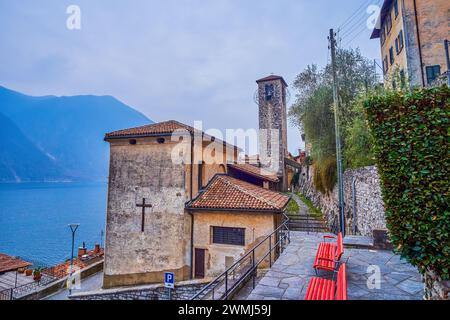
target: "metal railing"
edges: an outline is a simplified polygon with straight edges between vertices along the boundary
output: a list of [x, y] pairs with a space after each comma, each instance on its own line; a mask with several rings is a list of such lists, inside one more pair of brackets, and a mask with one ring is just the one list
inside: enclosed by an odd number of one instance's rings
[[[257, 271], [259, 266], [266, 263], [271, 267], [276, 260], [278, 255], [284, 251], [286, 245], [290, 243], [290, 232], [288, 224], [289, 220], [285, 220], [278, 228], [265, 238], [225, 271], [204, 287], [196, 294], [190, 300], [228, 300], [244, 285], [252, 278], [254, 289], [256, 282]], [[268, 251], [264, 250], [264, 245], [268, 245]]]
[[[41, 268], [41, 277], [39, 281], [35, 281], [12, 288], [6, 289], [0, 292], [0, 300], [15, 300], [20, 299], [27, 296], [40, 290], [44, 287], [58, 280], [65, 276], [56, 271], [53, 267], [49, 267], [44, 263], [27, 259], [22, 259], [28, 261], [33, 264], [29, 267], [30, 269], [37, 268]], [[33, 275], [29, 276], [33, 278]]]

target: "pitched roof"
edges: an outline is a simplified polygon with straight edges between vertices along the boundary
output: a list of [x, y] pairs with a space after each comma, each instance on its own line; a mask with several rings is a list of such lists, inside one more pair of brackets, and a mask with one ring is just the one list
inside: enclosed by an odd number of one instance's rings
[[105, 134], [105, 139], [112, 138], [140, 137], [146, 136], [161, 135], [171, 134], [177, 130], [186, 130], [191, 133], [194, 133], [194, 128], [174, 120], [169, 120], [171, 121], [167, 121], [148, 125], [116, 131]]
[[282, 212], [290, 199], [289, 197], [280, 193], [265, 189], [238, 179], [222, 174], [217, 174], [210, 182], [204, 191], [203, 191], [192, 201], [188, 203], [187, 208], [193, 210], [206, 210], [211, 209], [228, 211], [233, 210], [271, 212]]
[[288, 85], [284, 79], [283, 77], [276, 75], [271, 75], [260, 79], [255, 82], [257, 83], [264, 82], [268, 81], [281, 80], [287, 88]]
[[9, 271], [14, 271], [20, 268], [22, 268], [27, 267], [32, 265], [31, 263], [24, 261], [16, 257], [9, 256], [5, 254], [0, 254], [0, 273], [6, 272]]
[[229, 164], [227, 165], [231, 168], [250, 175], [261, 179], [264, 180], [272, 182], [279, 182], [279, 179], [275, 173], [267, 169], [261, 168], [250, 164], [244, 163], [242, 164]]
[[106, 134], [104, 139], [107, 141], [113, 139], [132, 138], [136, 138], [154, 136], [165, 136], [173, 134], [176, 130], [185, 130], [190, 133], [201, 132], [203, 136], [211, 139], [211, 141], [223, 142], [225, 146], [226, 145], [230, 147], [240, 149], [233, 145], [227, 143], [214, 137], [208, 135], [201, 131], [197, 130], [193, 127], [174, 120], [166, 121], [143, 126], [121, 130], [116, 131], [112, 132]]

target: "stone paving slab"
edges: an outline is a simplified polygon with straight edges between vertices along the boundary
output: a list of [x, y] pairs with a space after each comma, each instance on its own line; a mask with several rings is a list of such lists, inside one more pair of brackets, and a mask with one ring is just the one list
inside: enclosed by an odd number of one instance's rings
[[[415, 268], [405, 261], [401, 260], [399, 256], [390, 251], [382, 250], [356, 249], [345, 249], [343, 260], [347, 265], [348, 296], [350, 300], [422, 300], [424, 286], [421, 276]], [[319, 244], [323, 239], [323, 234], [315, 233], [291, 232], [291, 243], [246, 299], [251, 300], [303, 300], [310, 278], [316, 274], [312, 267], [316, 251]], [[380, 281], [377, 287], [373, 280], [375, 270], [380, 272]], [[324, 271], [320, 271], [319, 277], [331, 278], [332, 274]], [[368, 283], [373, 284], [372, 289], [368, 287]]]

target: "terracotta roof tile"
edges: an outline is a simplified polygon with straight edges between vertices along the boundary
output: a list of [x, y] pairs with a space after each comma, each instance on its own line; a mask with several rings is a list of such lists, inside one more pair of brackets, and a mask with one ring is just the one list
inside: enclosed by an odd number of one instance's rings
[[244, 163], [242, 164], [228, 164], [229, 167], [236, 170], [243, 172], [250, 175], [255, 176], [264, 180], [274, 182], [279, 182], [279, 178], [277, 177], [276, 173], [273, 172], [268, 170], [269, 169], [260, 168], [254, 165]]
[[[162, 136], [169, 135], [173, 133], [177, 130], [186, 130], [190, 133], [196, 132], [195, 128], [191, 126], [184, 124], [174, 120], [167, 121], [138, 127], [121, 130], [116, 131], [105, 134], [105, 140], [127, 138], [131, 138], [152, 136], [156, 136], [160, 135]], [[221, 142], [230, 147], [240, 149], [235, 146], [218, 139], [215, 139], [216, 142]], [[206, 134], [202, 132], [203, 136], [212, 139], [213, 137]]]
[[21, 260], [21, 259], [3, 254], [0, 253], [0, 273], [17, 270], [17, 269], [27, 267], [32, 265], [31, 263]]
[[251, 210], [262, 211], [279, 212], [283, 210], [287, 204], [290, 198], [283, 194], [262, 188], [235, 178], [225, 175], [219, 174], [214, 177], [203, 192], [188, 205], [188, 209], [210, 209], [233, 210]]
[[286, 85], [284, 86], [288, 86], [288, 84], [286, 82], [283, 77], [276, 75], [271, 75], [260, 79], [256, 81], [257, 83], [269, 81], [280, 80]]
[[[103, 259], [104, 252], [102, 248], [98, 253], [93, 250], [87, 252], [88, 259], [84, 260], [76, 257], [73, 261], [73, 265], [80, 269], [83, 269]], [[70, 260], [59, 264], [48, 268], [44, 269], [43, 273], [48, 273], [58, 278], [62, 278], [68, 275], [70, 270]]]
[[164, 134], [171, 134], [177, 130], [182, 129], [186, 130], [190, 132], [194, 132], [194, 128], [174, 120], [167, 121], [133, 128], [125, 129], [112, 132], [105, 135], [105, 139], [112, 138], [130, 137], [141, 136]]

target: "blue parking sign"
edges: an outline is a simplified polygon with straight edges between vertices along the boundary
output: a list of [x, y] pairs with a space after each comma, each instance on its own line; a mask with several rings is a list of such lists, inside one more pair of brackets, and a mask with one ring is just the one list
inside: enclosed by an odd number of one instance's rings
[[174, 287], [175, 277], [173, 272], [165, 272], [165, 287], [168, 288], [174, 289]]

